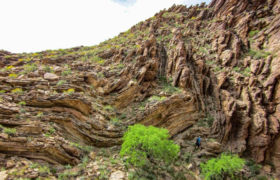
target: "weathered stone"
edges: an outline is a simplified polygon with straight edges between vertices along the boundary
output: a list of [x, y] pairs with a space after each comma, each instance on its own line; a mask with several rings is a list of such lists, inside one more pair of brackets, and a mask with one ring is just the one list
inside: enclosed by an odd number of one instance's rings
[[93, 152], [90, 152], [89, 156], [93, 161], [96, 157], [96, 153], [92, 151]]
[[231, 50], [226, 50], [221, 54], [220, 58], [221, 58], [223, 63], [221, 64], [225, 65], [229, 65], [227, 64], [231, 63], [231, 61], [233, 54]]
[[45, 73], [44, 75], [44, 79], [49, 80], [57, 80], [59, 78], [56, 74], [50, 73]]
[[0, 180], [6, 180], [6, 179], [8, 175], [7, 171], [1, 171], [0, 174]]
[[124, 172], [120, 171], [116, 171], [112, 173], [111, 174], [109, 180], [123, 180], [125, 176]]
[[[203, 139], [202, 148], [197, 152], [191, 170], [196, 171], [200, 163], [199, 156], [209, 157], [216, 156], [223, 151], [230, 151], [264, 164], [272, 163], [275, 168], [262, 168], [267, 173], [280, 173], [280, 151], [279, 128], [280, 104], [279, 43], [280, 5], [279, 1], [213, 0], [209, 6], [201, 5], [188, 7], [176, 5], [133, 27], [129, 31], [120, 34], [120, 38], [115, 38], [93, 48], [87, 47], [55, 51], [46, 51], [35, 54], [14, 54], [0, 50], [0, 68], [6, 68], [0, 71], [0, 146], [0, 165], [6, 166], [13, 157], [27, 158], [31, 161], [42, 161], [58, 166], [69, 164], [74, 166], [80, 162], [84, 154], [82, 146], [108, 147], [121, 144], [124, 131], [128, 125], [139, 123], [167, 128], [172, 138], [181, 146], [182, 152], [192, 152], [195, 138], [200, 135]], [[90, 180], [101, 174], [97, 160], [102, 161], [106, 158], [96, 158], [97, 154], [90, 152], [91, 160], [83, 171]], [[111, 168], [110, 179], [125, 179], [127, 175], [120, 166]], [[16, 164], [10, 168], [18, 168], [31, 165], [24, 160], [16, 158], [11, 160]], [[30, 178], [35, 178], [48, 175], [35, 170], [25, 169]], [[30, 60], [38, 66], [28, 73], [21, 73], [29, 62], [20, 59]], [[13, 73], [22, 75], [16, 78], [8, 77]], [[199, 178], [195, 176], [186, 175], [187, 179]], [[67, 76], [66, 63], [71, 72]], [[78, 167], [73, 167], [73, 171], [78, 174]], [[175, 171], [181, 171], [180, 167], [175, 167]], [[173, 179], [166, 174], [166, 179]]]
[[12, 160], [10, 160], [6, 162], [6, 168], [9, 169], [15, 166], [16, 163]]

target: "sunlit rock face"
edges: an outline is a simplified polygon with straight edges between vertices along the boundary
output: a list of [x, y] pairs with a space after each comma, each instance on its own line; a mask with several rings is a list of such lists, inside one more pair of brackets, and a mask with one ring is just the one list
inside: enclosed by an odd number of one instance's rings
[[[213, 157], [224, 151], [230, 151], [259, 163], [268, 164], [264, 170], [271, 170], [276, 176], [280, 169], [279, 159], [280, 147], [279, 133], [280, 101], [279, 77], [280, 57], [279, 29], [280, 25], [279, 1], [260, 1], [214, 0], [207, 6], [203, 4], [190, 7], [175, 5], [158, 13], [153, 17], [134, 26], [129, 30], [114, 38], [92, 47], [84, 47], [27, 54], [15, 54], [0, 50], [0, 164], [10, 172], [17, 168], [18, 172], [28, 164], [28, 171], [36, 178], [42, 175], [29, 168], [33, 162], [47, 163], [57, 167], [69, 164], [82, 175], [92, 178], [98, 177], [98, 162], [107, 156], [98, 154], [100, 148], [110, 149], [110, 147], [119, 148], [122, 142], [122, 137], [128, 126], [138, 123], [167, 128], [171, 136], [181, 147], [182, 152], [192, 152], [196, 137], [201, 136], [203, 140], [202, 149], [193, 154], [198, 163], [201, 156]], [[123, 177], [126, 168], [112, 164], [112, 178], [117, 174]], [[91, 160], [86, 171], [79, 169], [85, 155], [89, 155]], [[9, 178], [30, 176], [23, 174], [9, 174]], [[50, 172], [48, 176], [53, 177], [58, 176]], [[132, 3], [135, 1], [125, 1], [119, 3]]]

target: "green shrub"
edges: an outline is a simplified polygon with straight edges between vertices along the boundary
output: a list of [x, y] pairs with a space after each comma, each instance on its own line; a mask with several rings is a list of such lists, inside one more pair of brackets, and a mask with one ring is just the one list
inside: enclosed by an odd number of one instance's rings
[[271, 53], [266, 51], [260, 50], [256, 50], [250, 49], [248, 53], [248, 55], [256, 59], [259, 59], [269, 57], [267, 56], [271, 55]]
[[120, 125], [120, 119], [117, 117], [112, 117], [111, 119], [110, 117], [110, 122], [114, 125]]
[[193, 157], [193, 154], [190, 152], [186, 152], [183, 156], [183, 160], [188, 163], [190, 163]]
[[126, 66], [125, 65], [121, 63], [117, 65], [116, 68], [118, 69], [122, 69]]
[[51, 67], [47, 65], [46, 64], [43, 68], [44, 71], [47, 72], [53, 72], [52, 67]]
[[50, 170], [49, 167], [45, 166], [39, 166], [38, 171], [41, 173], [45, 173], [50, 174]]
[[16, 133], [16, 129], [14, 128], [4, 128], [3, 132], [10, 135], [13, 134], [15, 134]]
[[109, 111], [114, 111], [114, 107], [113, 107], [110, 105], [106, 105], [105, 107], [104, 105], [104, 110]]
[[47, 137], [50, 137], [52, 134], [56, 132], [56, 129], [53, 127], [52, 126], [47, 133], [45, 133], [46, 138]]
[[103, 65], [105, 62], [105, 60], [97, 56], [93, 56], [90, 60], [93, 62], [97, 63], [101, 65]]
[[223, 153], [220, 157], [216, 158], [213, 158], [209, 160], [205, 164], [203, 163], [199, 166], [201, 166], [202, 173], [205, 178], [205, 180], [218, 179], [224, 179], [225, 177], [229, 177], [233, 179], [237, 178], [236, 177], [236, 173], [237, 173], [242, 169], [245, 164], [245, 160], [244, 160], [240, 158], [236, 155], [225, 154]]
[[93, 150], [93, 147], [89, 146], [85, 146], [78, 143], [70, 142], [70, 145], [74, 147], [78, 148], [84, 151], [89, 153], [90, 152]]
[[18, 104], [18, 105], [23, 106], [27, 105], [26, 104], [26, 102], [24, 101], [20, 101]]
[[104, 78], [104, 74], [102, 72], [98, 72], [97, 75], [98, 78]]
[[235, 67], [232, 69], [236, 72], [240, 72], [240, 70], [241, 72], [240, 67]]
[[158, 161], [163, 160], [163, 162], [168, 163], [172, 162], [173, 160], [177, 158], [180, 148], [178, 145], [174, 144], [174, 142], [168, 139], [169, 137], [168, 130], [163, 128], [158, 128], [151, 126], [147, 127], [143, 125], [137, 124], [132, 126], [129, 126], [128, 131], [124, 134], [122, 147], [120, 153], [121, 157], [126, 156], [128, 157], [127, 162], [133, 165], [141, 167], [152, 161], [149, 160], [154, 160]]
[[214, 72], [218, 72], [222, 70], [222, 68], [218, 66], [217, 65], [214, 69]]
[[36, 114], [37, 117], [41, 117], [45, 114], [42, 112], [37, 112], [37, 116]]
[[251, 72], [251, 70], [248, 66], [247, 69], [246, 67], [242, 73], [244, 76], [249, 77]]
[[24, 65], [24, 73], [28, 73], [33, 72], [37, 70], [37, 65], [33, 63], [32, 64], [28, 64]]
[[61, 86], [67, 83], [67, 81], [65, 80], [60, 80], [59, 82], [58, 80], [57, 86]]
[[60, 74], [63, 76], [67, 76], [71, 74], [72, 74], [71, 68], [67, 65], [66, 67], [65, 65], [66, 69]]
[[215, 62], [211, 60], [206, 60], [206, 64], [209, 65], [213, 65]]
[[[169, 94], [171, 94], [180, 93], [181, 91], [180, 89], [171, 85], [166, 78], [167, 77], [160, 77], [159, 80], [159, 82], [162, 87], [163, 91]], [[171, 80], [172, 82], [172, 79]]]
[[261, 31], [258, 30], [253, 30], [249, 32], [249, 37], [252, 38], [253, 37]]

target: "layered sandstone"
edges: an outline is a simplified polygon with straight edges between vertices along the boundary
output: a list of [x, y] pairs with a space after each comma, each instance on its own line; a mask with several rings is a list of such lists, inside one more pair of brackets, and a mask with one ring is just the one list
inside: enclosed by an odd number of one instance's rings
[[198, 135], [205, 140], [204, 149], [197, 153], [197, 157], [205, 156], [210, 157], [225, 151], [236, 153], [245, 158], [250, 158], [259, 163], [274, 165], [274, 173], [280, 172], [280, 138], [279, 134], [280, 98], [279, 72], [280, 64], [280, 2], [276, 0], [255, 0], [251, 1], [239, 0], [213, 0], [208, 6], [204, 4], [190, 7], [174, 6], [158, 13], [153, 17], [132, 27], [129, 31], [122, 33], [119, 36], [92, 47], [80, 47], [64, 50], [51, 51], [29, 54], [14, 54], [0, 50], [0, 91], [0, 122], [1, 126], [0, 141], [0, 163], [7, 166], [10, 158], [17, 156], [31, 160], [41, 160], [50, 164], [61, 165], [69, 164], [76, 165], [80, 163], [83, 156], [88, 153], [83, 147], [110, 147], [121, 144], [121, 137], [128, 126], [137, 123], [167, 128], [172, 136], [181, 146], [183, 151], [192, 150], [192, 143]]

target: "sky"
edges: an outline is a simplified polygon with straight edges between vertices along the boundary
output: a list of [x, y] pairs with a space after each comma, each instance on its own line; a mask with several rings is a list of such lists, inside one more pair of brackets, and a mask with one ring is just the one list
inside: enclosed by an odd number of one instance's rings
[[169, 8], [174, 4], [181, 4], [190, 5], [205, 2], [209, 3], [211, 0], [0, 0], [0, 48], [14, 53], [31, 52], [35, 52], [50, 49], [69, 48], [83, 45], [86, 46], [91, 46], [113, 37], [128, 29], [139, 22], [151, 17], [156, 13], [165, 8]]

